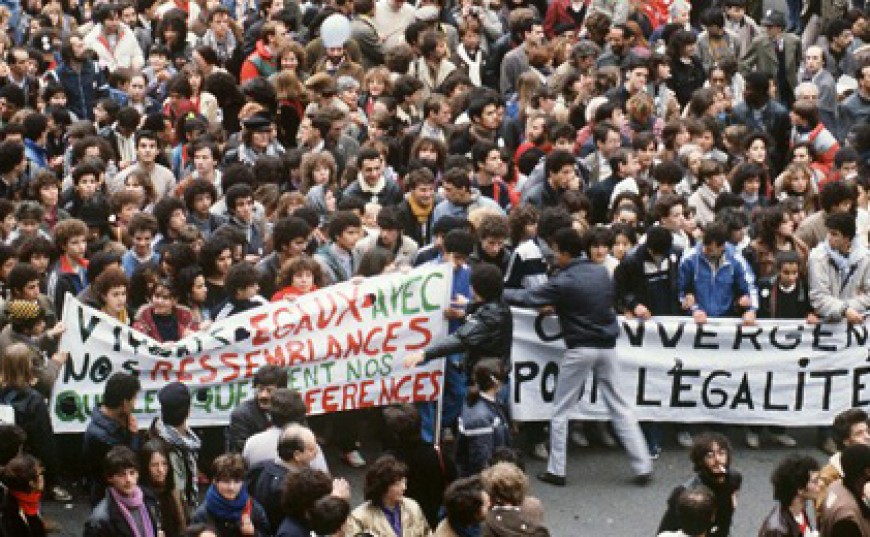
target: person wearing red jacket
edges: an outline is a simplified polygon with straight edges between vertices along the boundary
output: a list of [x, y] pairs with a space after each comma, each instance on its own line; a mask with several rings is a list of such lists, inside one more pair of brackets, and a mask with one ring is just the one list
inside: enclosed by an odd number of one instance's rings
[[264, 24], [260, 31], [260, 37], [256, 43], [256, 48], [248, 57], [243, 64], [240, 73], [240, 83], [244, 84], [248, 80], [259, 77], [267, 78], [279, 70], [277, 50], [287, 30], [283, 22], [269, 21]]
[[579, 32], [583, 25], [586, 15], [591, 12], [591, 0], [554, 0], [549, 6], [546, 13], [544, 23], [544, 30], [547, 38], [551, 39], [565, 32]]

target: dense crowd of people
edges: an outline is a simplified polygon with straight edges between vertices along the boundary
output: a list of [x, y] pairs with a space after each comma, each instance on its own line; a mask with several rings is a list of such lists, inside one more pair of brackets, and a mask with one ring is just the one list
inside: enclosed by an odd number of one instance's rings
[[[544, 536], [542, 505], [531, 498], [517, 449], [549, 462], [542, 481], [565, 486], [567, 444], [623, 443], [638, 484], [648, 483], [667, 426], [638, 422], [619, 387], [616, 314], [634, 318], [683, 315], [699, 323], [727, 316], [749, 325], [767, 317], [861, 324], [870, 309], [870, 46], [870, 15], [861, 2], [787, 2], [787, 13], [765, 9], [760, 0], [463, 0], [159, 1], [4, 0], [0, 7], [0, 216], [0, 409], [4, 424], [1, 531], [11, 536], [44, 534], [40, 499], [71, 500], [46, 402], [69, 356], [58, 350], [68, 294], [161, 343], [169, 343], [270, 301], [291, 301], [325, 286], [430, 263], [447, 263], [454, 270], [447, 337], [404, 359], [407, 367], [446, 356], [442, 416], [433, 404], [306, 418], [300, 394], [287, 388], [286, 372], [263, 366], [254, 380], [257, 396], [236, 408], [225, 432], [189, 428], [191, 392], [185, 384], [167, 384], [159, 393], [160, 419], [138, 424], [132, 409], [141, 387], [135, 375], [112, 375], [83, 435], [81, 462], [93, 506], [85, 536], [262, 535], [508, 535], [516, 526]], [[836, 424], [819, 430], [819, 445], [837, 459], [821, 521], [800, 506], [823, 495], [812, 491], [818, 466], [806, 459], [788, 459], [773, 474], [778, 508], [765, 523], [772, 535], [870, 535], [863, 489], [870, 457]], [[551, 423], [524, 423], [516, 436], [505, 397], [510, 381], [512, 318], [508, 304], [532, 306], [558, 315], [566, 345]], [[726, 536], [740, 477], [729, 472], [728, 440], [683, 424], [672, 424], [678, 444], [689, 449], [698, 477], [673, 493], [661, 530]], [[612, 424], [569, 424], [568, 413], [590, 371], [596, 372]], [[332, 479], [317, 441], [334, 446], [346, 464], [367, 468], [364, 503], [350, 511], [348, 483]], [[751, 449], [768, 440], [790, 447], [797, 443], [785, 428], [745, 427], [740, 434]], [[359, 448], [363, 421], [380, 424], [384, 456], [367, 462]], [[442, 435], [455, 453], [432, 445]]]

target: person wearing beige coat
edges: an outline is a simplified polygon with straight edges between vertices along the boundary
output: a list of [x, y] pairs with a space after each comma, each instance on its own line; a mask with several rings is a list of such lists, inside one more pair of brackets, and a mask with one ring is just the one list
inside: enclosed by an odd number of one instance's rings
[[407, 466], [391, 455], [384, 455], [374, 462], [366, 474], [364, 493], [366, 502], [354, 509], [349, 518], [345, 534], [353, 536], [366, 531], [377, 537], [430, 537], [432, 533], [424, 514], [419, 505], [413, 499], [405, 498]]

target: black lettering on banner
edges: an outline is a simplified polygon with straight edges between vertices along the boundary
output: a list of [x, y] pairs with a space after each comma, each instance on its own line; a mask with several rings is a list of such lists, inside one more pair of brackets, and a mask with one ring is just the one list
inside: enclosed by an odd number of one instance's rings
[[134, 360], [125, 360], [121, 366], [122, 370], [138, 378], [140, 374], [138, 367], [138, 362]]
[[[554, 362], [548, 362], [544, 367], [541, 377], [540, 383], [542, 399], [544, 403], [551, 403], [554, 399], [556, 388], [556, 383], [558, 382], [559, 366]], [[552, 378], [552, 389], [548, 391], [548, 378]]]
[[121, 352], [121, 342], [122, 326], [117, 326], [112, 329], [113, 341], [113, 348], [112, 346], [114, 352]]
[[732, 349], [736, 350], [740, 350], [742, 340], [746, 339], [751, 343], [755, 350], [759, 351], [761, 350], [761, 346], [758, 341], [758, 337], [762, 334], [762, 328], [757, 326], [747, 327], [739, 323], [736, 328], [735, 338]]
[[673, 377], [670, 405], [673, 408], [692, 408], [697, 406], [697, 402], [693, 400], [685, 401], [680, 398], [681, 392], [687, 392], [691, 391], [692, 385], [683, 383], [683, 377], [692, 377], [696, 378], [700, 377], [700, 370], [684, 370], [682, 364], [679, 360], [676, 365], [667, 372]]
[[87, 341], [93, 333], [95, 329], [100, 322], [99, 318], [95, 316], [91, 316], [86, 325], [84, 318], [84, 310], [83, 306], [79, 304], [77, 307], [78, 312], [80, 336], [83, 344], [87, 342]]
[[80, 382], [88, 378], [94, 383], [102, 383], [111, 375], [113, 367], [110, 359], [105, 356], [96, 357], [91, 364], [92, 359], [91, 354], [86, 352], [80, 361], [81, 368], [78, 372], [74, 369], [75, 365], [74, 360], [67, 360], [64, 370], [64, 375], [63, 382], [68, 383], [71, 379], [75, 382]]
[[562, 333], [560, 329], [555, 334], [547, 334], [544, 329], [544, 321], [550, 316], [542, 314], [538, 314], [535, 319], [534, 326], [535, 331], [540, 340], [546, 342], [551, 342], [562, 338]]
[[677, 327], [673, 335], [669, 336], [663, 323], [658, 323], [658, 332], [663, 348], [675, 348], [681, 339], [685, 328], [686, 323], [683, 321], [677, 323]]
[[645, 391], [647, 372], [647, 367], [640, 367], [638, 371], [638, 388], [636, 400], [636, 406], [642, 406], [661, 407], [661, 400], [647, 400], [645, 396]]
[[748, 377], [748, 373], [744, 373], [743, 377], [736, 393], [730, 407], [731, 409], [735, 409], [742, 404], [746, 405], [748, 409], [752, 410], [754, 409]]
[[719, 350], [719, 343], [706, 343], [702, 340], [709, 337], [715, 338], [718, 334], [714, 331], [709, 331], [704, 328], [708, 325], [698, 324], [696, 331], [694, 345], [695, 349]]
[[788, 410], [788, 405], [782, 404], [775, 404], [771, 401], [771, 397], [773, 389], [773, 380], [774, 372], [767, 372], [764, 395], [764, 402], [763, 406], [764, 410], [780, 411], [784, 411]]
[[514, 395], [513, 399], [516, 404], [521, 403], [521, 390], [524, 383], [531, 381], [539, 374], [539, 367], [537, 363], [532, 361], [526, 361], [522, 362], [514, 362], [514, 375], [515, 379], [514, 386]]
[[[803, 407], [806, 379], [806, 371], [799, 371], [797, 385], [795, 393], [795, 405], [794, 407], [796, 411], [800, 411]], [[806, 368], [809, 364], [810, 360], [806, 356], [798, 360], [798, 366], [801, 368]]]
[[[630, 345], [634, 347], [642, 347], [645, 333], [645, 322], [643, 321], [636, 323], [637, 328], [636, 332], [632, 330], [632, 323], [623, 320], [622, 327], [623, 325], [623, 330], [627, 337]], [[537, 324], [536, 329], [537, 331]]]
[[835, 345], [824, 344], [821, 340], [824, 337], [829, 337], [833, 336], [833, 332], [829, 330], [825, 330], [823, 324], [817, 324], [813, 331], [813, 342], [812, 346], [814, 350], [818, 350], [828, 352], [833, 352], [837, 350]]
[[868, 332], [867, 327], [863, 325], [847, 324], [847, 328], [846, 332], [847, 338], [846, 347], [848, 348], [853, 345], [853, 337], [856, 345], [862, 347], [866, 345], [868, 338]]
[[862, 377], [870, 372], [870, 367], [866, 366], [862, 367], [858, 367], [853, 370], [852, 407], [862, 407], [870, 405], [870, 399], [861, 399], [861, 392], [867, 387]]
[[818, 371], [810, 372], [810, 378], [820, 378], [824, 379], [823, 398], [822, 410], [830, 410], [830, 399], [833, 377], [838, 376], [844, 376], [848, 375], [848, 370], [844, 369], [836, 369], [838, 370]]
[[[724, 407], [728, 401], [728, 395], [724, 389], [718, 387], [710, 389], [710, 384], [718, 377], [729, 378], [733, 375], [730, 372], [722, 370], [713, 370], [704, 381], [702, 387], [702, 402], [705, 407], [709, 409], [716, 409]], [[713, 402], [709, 396], [713, 395], [717, 397], [717, 402]]]
[[[776, 338], [780, 327], [776, 326], [771, 329], [769, 337], [771, 345], [780, 350], [792, 350], [798, 347], [801, 341], [801, 336], [804, 329], [804, 325], [798, 325], [794, 331], [785, 331], [785, 335], [783, 342]], [[786, 344], [784, 341], [789, 341], [792, 343]]]

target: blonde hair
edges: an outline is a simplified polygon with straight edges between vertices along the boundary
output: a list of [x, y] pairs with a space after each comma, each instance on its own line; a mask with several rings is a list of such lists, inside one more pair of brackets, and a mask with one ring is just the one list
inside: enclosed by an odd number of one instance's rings
[[34, 379], [32, 368], [33, 353], [29, 347], [22, 343], [15, 343], [6, 348], [0, 361], [0, 383], [4, 387], [10, 387], [20, 389], [30, 388], [32, 386]]
[[521, 506], [529, 490], [529, 483], [528, 478], [519, 467], [509, 462], [499, 462], [480, 473], [485, 489], [490, 496], [493, 505]]

